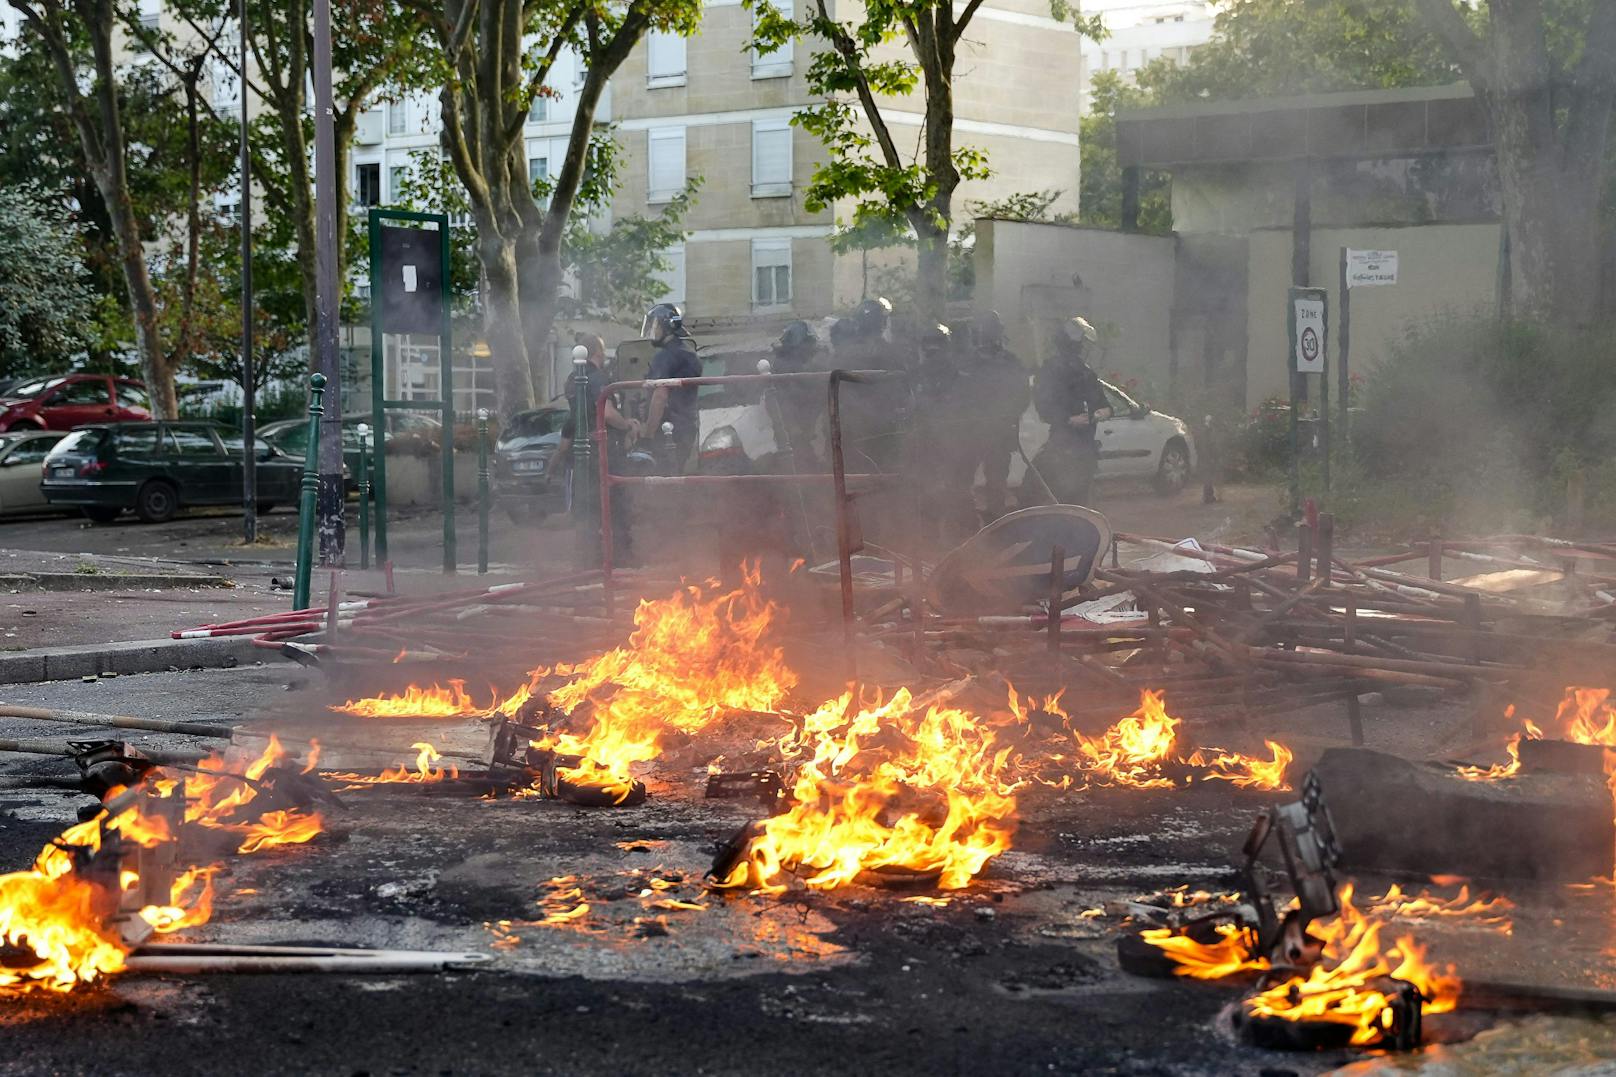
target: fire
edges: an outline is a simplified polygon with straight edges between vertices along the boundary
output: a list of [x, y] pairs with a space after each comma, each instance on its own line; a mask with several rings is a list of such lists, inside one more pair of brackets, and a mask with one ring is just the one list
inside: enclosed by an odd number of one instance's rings
[[465, 717], [485, 713], [493, 707], [479, 706], [465, 690], [465, 680], [450, 679], [446, 688], [435, 683], [425, 689], [411, 683], [403, 693], [347, 701], [329, 708], [334, 711], [369, 718], [405, 718], [444, 719]]
[[[1090, 738], [1076, 731], [1077, 765], [1092, 783], [1147, 789], [1175, 787], [1180, 781], [1163, 773], [1163, 767], [1176, 762], [1195, 769], [1198, 780], [1223, 780], [1243, 788], [1282, 790], [1288, 788], [1285, 775], [1294, 755], [1287, 747], [1272, 740], [1265, 742], [1271, 758], [1251, 756], [1216, 748], [1196, 748], [1186, 757], [1179, 756], [1179, 720], [1167, 713], [1163, 692], [1144, 690], [1139, 708], [1097, 737]], [[1044, 701], [1038, 709], [1065, 718], [1057, 696]], [[1023, 714], [1012, 690], [1012, 711], [1020, 718]]]
[[580, 731], [554, 732], [534, 746], [585, 761], [557, 771], [560, 778], [575, 785], [603, 789], [620, 801], [634, 785], [630, 767], [659, 755], [661, 738], [668, 729], [689, 733], [702, 729], [731, 711], [774, 711], [798, 682], [779, 647], [764, 641], [779, 613], [775, 604], [760, 597], [757, 571], [749, 569], [740, 588], [721, 592], [716, 583], [687, 586], [667, 599], [642, 601], [634, 613], [635, 628], [627, 644], [577, 666], [535, 670], [526, 685], [496, 709], [513, 716], [553, 673], [572, 678], [547, 694], [548, 703], [569, 715], [588, 716]]
[[1385, 923], [1359, 911], [1351, 902], [1352, 889], [1349, 883], [1342, 888], [1340, 913], [1321, 934], [1324, 940], [1323, 959], [1304, 974], [1296, 974], [1244, 1001], [1247, 1016], [1339, 1023], [1353, 1027], [1353, 1045], [1374, 1045], [1382, 1039], [1383, 1023], [1392, 1001], [1374, 982], [1387, 977], [1413, 984], [1421, 993], [1423, 1015], [1449, 1012], [1456, 1007], [1461, 984], [1450, 968], [1440, 971], [1426, 961], [1424, 949], [1409, 936], [1399, 936], [1390, 948], [1382, 948], [1381, 936]]
[[828, 889], [851, 883], [864, 871], [896, 870], [937, 876], [940, 889], [961, 889], [995, 856], [1009, 848], [1017, 809], [1013, 786], [1006, 778], [1009, 749], [998, 746], [988, 725], [967, 712], [937, 705], [920, 711], [905, 688], [884, 703], [858, 709], [850, 693], [819, 708], [782, 747], [801, 757], [787, 811], [761, 822], [729, 874], [714, 884], [722, 888], [752, 887], [772, 895], [785, 891], [784, 873], [799, 874], [810, 889]]
[[[1551, 737], [1579, 744], [1616, 748], [1616, 702], [1611, 701], [1611, 690], [1572, 686], [1566, 688], [1551, 725]], [[1475, 781], [1495, 781], [1514, 777], [1520, 770], [1519, 747], [1522, 739], [1536, 740], [1545, 738], [1544, 730], [1529, 719], [1522, 719], [1522, 729], [1512, 737], [1507, 747], [1511, 762], [1488, 767], [1462, 766], [1456, 768], [1460, 777]], [[1515, 718], [1516, 708], [1511, 704], [1505, 711], [1506, 718]]]
[[1179, 720], [1167, 714], [1161, 692], [1146, 690], [1141, 693], [1140, 707], [1132, 714], [1124, 718], [1099, 737], [1091, 739], [1077, 732], [1080, 767], [1108, 783], [1139, 788], [1167, 788], [1175, 784], [1172, 780], [1159, 775], [1159, 766], [1170, 758], [1175, 744]]
[[1164, 951], [1175, 963], [1174, 974], [1197, 979], [1220, 979], [1245, 971], [1265, 971], [1270, 967], [1266, 958], [1254, 955], [1257, 947], [1255, 934], [1248, 929], [1232, 924], [1215, 924], [1217, 939], [1212, 942], [1202, 942], [1168, 928], [1153, 928], [1142, 931], [1140, 935], [1144, 941]]
[[329, 779], [348, 783], [348, 789], [381, 784], [428, 784], [459, 778], [459, 768], [453, 764], [440, 766], [443, 757], [430, 742], [418, 741], [411, 745], [417, 752], [413, 770], [404, 765], [387, 768], [379, 774], [371, 775], [349, 772], [324, 772], [323, 776]]
[[[173, 884], [170, 904], [163, 906], [149, 905], [142, 908], [138, 914], [159, 934], [171, 933], [189, 927], [206, 923], [211, 917], [214, 888], [213, 877], [221, 869], [219, 864], [203, 867], [192, 867], [180, 875]], [[125, 890], [130, 889], [139, 882], [138, 877], [126, 881]]]
[[1516, 906], [1504, 896], [1486, 897], [1479, 895], [1472, 898], [1468, 884], [1460, 884], [1457, 894], [1451, 898], [1443, 898], [1426, 891], [1416, 894], [1406, 894], [1399, 885], [1393, 884], [1383, 896], [1368, 899], [1368, 912], [1373, 915], [1406, 920], [1449, 920], [1460, 919], [1506, 934], [1512, 934], [1512, 923], [1507, 914]]
[[0, 987], [39, 987], [64, 992], [122, 970], [127, 949], [115, 931], [107, 925], [110, 901], [103, 889], [73, 874], [54, 877], [37, 869], [0, 875], [0, 948], [8, 953], [0, 964]]
[[1488, 768], [1461, 765], [1456, 768], [1458, 774], [1464, 779], [1474, 781], [1496, 781], [1514, 777], [1519, 772], [1521, 764], [1519, 750], [1522, 734], [1518, 733], [1513, 735], [1507, 745], [1510, 762], [1503, 764], [1496, 764]]
[[250, 761], [216, 755], [204, 761], [199, 770], [186, 776], [182, 786], [186, 801], [185, 822], [238, 834], [242, 840], [237, 852], [247, 854], [280, 845], [306, 843], [323, 831], [323, 819], [317, 811], [308, 813], [283, 809], [259, 813], [248, 807], [257, 799], [259, 784], [271, 768], [279, 768], [290, 761], [290, 755], [275, 736], [271, 736], [261, 754]]

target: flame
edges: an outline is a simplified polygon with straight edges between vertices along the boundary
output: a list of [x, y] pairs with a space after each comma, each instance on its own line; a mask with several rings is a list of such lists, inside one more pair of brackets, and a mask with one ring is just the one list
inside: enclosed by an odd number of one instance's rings
[[[261, 754], [249, 761], [236, 757], [213, 756], [203, 762], [197, 771], [186, 775], [183, 786], [186, 803], [184, 817], [186, 822], [238, 834], [242, 839], [237, 851], [246, 854], [280, 845], [306, 843], [324, 830], [321, 814], [281, 809], [258, 813], [248, 808], [258, 797], [259, 784], [272, 767], [279, 768], [292, 758], [276, 737], [271, 736]], [[235, 821], [242, 815], [251, 816], [244, 821]]]
[[[465, 690], [465, 680], [450, 679], [446, 688], [435, 683], [425, 689], [411, 683], [403, 693], [352, 700], [328, 708], [336, 712], [371, 718], [410, 718], [443, 719], [463, 717], [485, 713], [491, 708], [479, 706]], [[395, 662], [404, 656], [402, 650]]]
[[[166, 906], [147, 905], [138, 913], [158, 934], [165, 934], [206, 923], [211, 917], [214, 886], [213, 877], [222, 867], [217, 864], [205, 867], [193, 867], [182, 873], [172, 885], [170, 903]], [[124, 888], [130, 890], [138, 878]]]
[[668, 729], [694, 733], [732, 711], [773, 711], [786, 697], [798, 679], [785, 662], [782, 650], [764, 639], [780, 612], [774, 603], [761, 598], [757, 569], [749, 566], [738, 589], [721, 592], [717, 583], [687, 586], [666, 599], [642, 601], [634, 613], [635, 628], [627, 644], [580, 665], [534, 670], [528, 683], [495, 709], [513, 717], [553, 673], [572, 678], [547, 694], [548, 703], [569, 715], [587, 710], [588, 722], [581, 732], [558, 731], [534, 743], [536, 747], [584, 759], [583, 764], [558, 770], [559, 777], [575, 785], [603, 789], [621, 801], [634, 786], [630, 767], [659, 755], [661, 738]]
[[1294, 756], [1289, 749], [1270, 739], [1264, 743], [1273, 757], [1269, 760], [1216, 749], [1198, 749], [1186, 760], [1190, 765], [1208, 768], [1201, 776], [1204, 780], [1227, 780], [1239, 787], [1278, 790], [1288, 788], [1284, 775]]
[[413, 771], [404, 764], [384, 769], [380, 774], [368, 775], [351, 772], [325, 772], [323, 776], [329, 779], [349, 783], [349, 788], [383, 784], [428, 784], [457, 779], [459, 775], [458, 767], [451, 763], [446, 767], [439, 765], [443, 757], [430, 742], [418, 741], [411, 745], [417, 752]]
[[787, 753], [805, 756], [797, 771], [787, 811], [763, 821], [733, 871], [714, 885], [724, 888], [751, 886], [771, 895], [785, 891], [784, 872], [800, 873], [809, 889], [827, 889], [851, 883], [863, 871], [890, 869], [937, 875], [940, 889], [961, 889], [992, 858], [1010, 847], [1016, 808], [1014, 786], [1004, 779], [1009, 748], [999, 748], [988, 725], [960, 709], [934, 706], [920, 712], [907, 689], [900, 689], [885, 703], [855, 709], [850, 692], [804, 719], [802, 730], [781, 743]]
[[0, 875], [0, 950], [9, 951], [0, 965], [0, 987], [42, 988], [64, 992], [122, 970], [127, 947], [107, 923], [109, 898], [101, 888], [76, 875], [51, 876], [37, 869]]
[[307, 843], [323, 831], [323, 819], [318, 813], [305, 814], [282, 810], [263, 813], [258, 820], [232, 828], [242, 835], [243, 840], [236, 852], [249, 854], [280, 845]]
[[1161, 788], [1174, 786], [1174, 782], [1157, 774], [1159, 765], [1172, 757], [1179, 720], [1167, 714], [1161, 692], [1144, 690], [1138, 710], [1118, 722], [1099, 737], [1091, 739], [1078, 732], [1079, 766], [1108, 783], [1139, 788]]
[[[1550, 727], [1554, 738], [1585, 745], [1616, 748], [1616, 702], [1612, 702], [1610, 689], [1571, 686], [1566, 688]], [[1489, 767], [1460, 766], [1455, 769], [1462, 778], [1474, 781], [1495, 781], [1514, 777], [1520, 771], [1519, 746], [1522, 738], [1533, 740], [1546, 738], [1542, 728], [1529, 719], [1522, 718], [1522, 730], [1514, 735], [1507, 746], [1510, 762]], [[1506, 718], [1513, 719], [1517, 709], [1511, 704], [1505, 711]], [[1607, 752], [1607, 770], [1612, 769], [1613, 763]]]
[[1522, 734], [1517, 733], [1508, 741], [1507, 750], [1511, 760], [1507, 763], [1494, 765], [1487, 768], [1476, 766], [1458, 766], [1456, 770], [1460, 777], [1472, 781], [1497, 781], [1514, 777], [1519, 772], [1521, 764], [1519, 750]]
[[1380, 937], [1385, 924], [1353, 906], [1351, 883], [1341, 887], [1341, 913], [1320, 932], [1324, 942], [1323, 959], [1304, 974], [1295, 975], [1247, 999], [1244, 1004], [1248, 1016], [1337, 1023], [1353, 1027], [1353, 1045], [1373, 1045], [1382, 1039], [1384, 1017], [1391, 999], [1372, 982], [1388, 977], [1411, 983], [1421, 992], [1424, 1015], [1448, 1012], [1456, 1007], [1461, 985], [1451, 968], [1438, 970], [1426, 961], [1424, 948], [1405, 935], [1398, 937], [1391, 947], [1382, 949]]
[[1460, 883], [1457, 895], [1451, 898], [1440, 897], [1427, 890], [1416, 894], [1406, 894], [1399, 885], [1393, 884], [1384, 895], [1367, 899], [1368, 914], [1407, 920], [1447, 920], [1462, 919], [1504, 934], [1512, 934], [1512, 922], [1506, 914], [1515, 908], [1514, 903], [1504, 896], [1486, 897], [1479, 895], [1472, 897], [1468, 884]]
[[1245, 971], [1266, 971], [1270, 966], [1266, 958], [1255, 955], [1257, 941], [1254, 932], [1234, 924], [1215, 924], [1216, 942], [1204, 943], [1168, 928], [1153, 928], [1142, 931], [1139, 936], [1146, 942], [1164, 951], [1175, 963], [1175, 975], [1199, 979], [1219, 979]]

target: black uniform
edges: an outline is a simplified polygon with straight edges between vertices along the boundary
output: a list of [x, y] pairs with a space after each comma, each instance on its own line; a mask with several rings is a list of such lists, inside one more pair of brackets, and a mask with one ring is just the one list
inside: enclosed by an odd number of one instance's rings
[[[674, 470], [682, 471], [690, 459], [698, 437], [699, 423], [697, 402], [698, 388], [693, 385], [669, 390], [662, 421], [672, 424], [675, 456]], [[702, 373], [701, 363], [689, 338], [669, 335], [661, 344], [650, 362], [647, 379], [699, 378]], [[661, 431], [646, 431], [647, 438], [661, 439]]]
[[[1089, 502], [1091, 484], [1098, 467], [1098, 443], [1094, 418], [1096, 411], [1109, 406], [1097, 375], [1083, 360], [1058, 355], [1050, 360], [1038, 371], [1033, 398], [1039, 415], [1050, 426], [1049, 439], [1034, 460], [1034, 466], [1061, 504], [1085, 505]], [[1073, 427], [1068, 420], [1077, 414], [1087, 414], [1090, 421], [1087, 427]], [[1034, 484], [1037, 499], [1043, 497], [1042, 489], [1030, 475], [1026, 481]]]
[[983, 475], [986, 513], [991, 520], [1003, 515], [1007, 506], [1007, 487], [1012, 458], [1018, 451], [1020, 420], [1031, 398], [1028, 373], [1016, 356], [1000, 344], [978, 346], [973, 364], [965, 379], [974, 407], [969, 434], [971, 445], [971, 473], [979, 466]]

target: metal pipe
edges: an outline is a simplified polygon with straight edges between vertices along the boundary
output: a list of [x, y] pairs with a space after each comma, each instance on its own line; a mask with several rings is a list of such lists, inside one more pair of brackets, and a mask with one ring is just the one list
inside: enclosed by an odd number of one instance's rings
[[252, 241], [252, 217], [249, 108], [249, 84], [246, 76], [249, 30], [248, 0], [237, 0], [238, 19], [239, 145], [241, 286], [241, 356], [243, 399], [242, 424], [243, 450], [243, 542], [249, 546], [255, 545], [257, 537], [257, 497], [255, 411], [256, 378], [253, 363], [254, 331], [253, 281], [251, 267]]

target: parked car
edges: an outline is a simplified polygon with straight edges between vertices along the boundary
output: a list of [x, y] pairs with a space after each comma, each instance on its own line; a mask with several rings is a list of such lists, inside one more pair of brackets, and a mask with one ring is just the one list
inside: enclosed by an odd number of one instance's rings
[[[441, 422], [435, 417], [419, 413], [388, 411], [387, 441], [394, 451], [400, 451], [400, 447], [436, 452], [441, 443]], [[306, 418], [281, 420], [265, 424], [256, 431], [257, 435], [288, 456], [301, 462], [306, 454], [308, 422]], [[358, 489], [361, 439], [358, 430], [360, 425], [372, 426], [370, 413], [350, 413], [342, 417], [342, 443], [348, 491]]]
[[565, 486], [558, 471], [554, 481], [546, 481], [550, 466], [564, 467], [565, 462], [552, 459], [570, 411], [561, 403], [537, 409], [518, 413], [501, 429], [495, 443], [492, 465], [495, 497], [514, 521], [541, 518], [550, 513], [565, 511]]
[[50, 507], [40, 489], [41, 467], [50, 449], [64, 437], [59, 431], [0, 433], [0, 516], [48, 511]]
[[10, 389], [0, 401], [0, 431], [27, 429], [67, 431], [87, 424], [151, 419], [149, 397], [142, 382], [100, 374], [78, 373], [60, 376], [32, 379]]
[[[179, 508], [197, 505], [240, 504], [243, 467], [240, 447], [229, 448], [219, 435], [230, 432], [208, 422], [138, 422], [94, 425], [77, 429], [62, 439], [44, 459], [41, 489], [49, 504], [78, 507], [92, 522], [110, 523], [125, 509], [132, 509], [144, 523], [168, 521]], [[258, 441], [256, 475], [259, 514], [270, 512], [277, 504], [296, 503], [303, 467], [263, 440]]]
[[[1185, 421], [1157, 411], [1136, 401], [1111, 383], [1101, 381], [1113, 416], [1098, 423], [1099, 461], [1097, 480], [1149, 480], [1159, 494], [1172, 495], [1182, 490], [1194, 472], [1197, 458], [1193, 436]], [[1030, 407], [1021, 419], [1021, 444], [1029, 457], [1035, 456], [1047, 436], [1047, 427]], [[1018, 457], [1012, 461], [1011, 484], [1023, 482], [1024, 464]], [[1023, 489], [1036, 494], [1036, 480]]]

